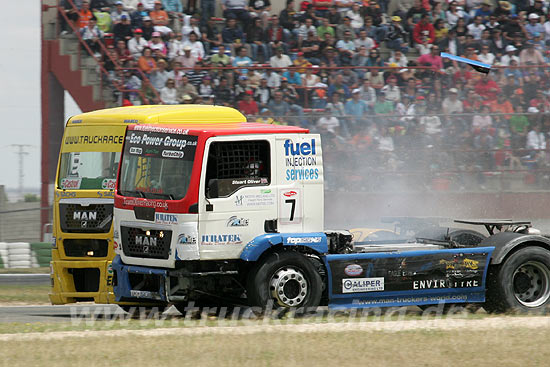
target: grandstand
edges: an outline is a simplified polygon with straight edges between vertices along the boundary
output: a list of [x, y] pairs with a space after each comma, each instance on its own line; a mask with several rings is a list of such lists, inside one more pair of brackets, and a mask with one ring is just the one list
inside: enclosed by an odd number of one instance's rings
[[[327, 188], [334, 191], [518, 191], [546, 190], [550, 182], [550, 161], [546, 142], [550, 137], [550, 69], [550, 23], [547, 19], [548, 1], [526, 1], [342, 0], [284, 1], [210, 0], [116, 1], [107, 0], [43, 0], [43, 117], [49, 133], [42, 136], [50, 151], [43, 153], [43, 161], [55, 162], [60, 134], [60, 92], [68, 90], [83, 111], [115, 106], [160, 103], [211, 103], [238, 107], [252, 121], [300, 125], [322, 134], [326, 155]], [[478, 73], [461, 64], [440, 57], [440, 51], [484, 62], [494, 67], [488, 75]], [[51, 182], [55, 163], [45, 163], [42, 186]]]

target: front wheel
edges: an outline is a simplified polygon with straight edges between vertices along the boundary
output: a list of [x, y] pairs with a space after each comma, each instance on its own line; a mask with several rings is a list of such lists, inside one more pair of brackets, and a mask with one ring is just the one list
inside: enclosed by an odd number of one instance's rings
[[260, 307], [264, 309], [272, 302], [274, 308], [313, 308], [319, 305], [322, 293], [322, 280], [313, 263], [304, 255], [291, 251], [272, 253], [262, 262], [252, 269], [248, 279], [247, 290], [248, 299], [251, 305]]
[[521, 312], [545, 310], [550, 302], [550, 251], [539, 247], [526, 247], [512, 254], [501, 266], [490, 269], [487, 282], [487, 292], [485, 309], [489, 312], [504, 312], [517, 311]]

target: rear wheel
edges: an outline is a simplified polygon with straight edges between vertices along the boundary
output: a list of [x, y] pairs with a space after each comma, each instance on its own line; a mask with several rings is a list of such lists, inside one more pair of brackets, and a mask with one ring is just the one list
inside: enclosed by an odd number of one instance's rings
[[490, 268], [488, 276], [486, 302], [484, 307], [487, 312], [537, 311], [546, 309], [550, 302], [550, 251], [539, 247], [528, 247], [519, 250], [506, 259], [504, 263], [498, 267]]
[[304, 255], [291, 251], [272, 253], [262, 262], [253, 268], [249, 276], [247, 287], [247, 293], [249, 301], [253, 306], [258, 306], [264, 309], [272, 302], [274, 308], [310, 308], [319, 306], [322, 293], [322, 280], [313, 263]]

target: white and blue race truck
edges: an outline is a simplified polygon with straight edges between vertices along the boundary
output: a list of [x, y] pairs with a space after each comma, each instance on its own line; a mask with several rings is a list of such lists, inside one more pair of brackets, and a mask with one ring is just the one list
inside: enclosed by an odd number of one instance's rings
[[271, 304], [281, 308], [307, 308], [325, 305], [335, 309], [419, 305], [480, 303], [490, 312], [545, 309], [550, 301], [550, 240], [527, 223], [506, 220], [470, 221], [466, 223], [486, 225], [488, 236], [472, 231], [441, 229], [416, 239], [406, 241], [354, 242], [349, 232], [325, 230], [324, 223], [323, 155], [320, 136], [298, 127], [243, 123], [218, 123], [193, 126], [131, 125], [127, 130], [118, 176], [114, 212], [114, 244], [117, 255], [113, 263], [115, 300], [148, 303], [155, 302], [162, 307], [172, 303], [181, 311], [192, 301], [197, 305], [246, 304], [263, 308]]

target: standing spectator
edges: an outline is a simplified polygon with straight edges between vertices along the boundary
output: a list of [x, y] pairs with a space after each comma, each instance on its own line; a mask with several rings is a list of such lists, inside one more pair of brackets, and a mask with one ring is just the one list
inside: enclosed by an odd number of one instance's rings
[[160, 97], [163, 103], [166, 104], [172, 105], [179, 104], [179, 102], [177, 96], [177, 90], [175, 87], [175, 83], [174, 79], [170, 78], [166, 82], [165, 86], [161, 89], [160, 93]]
[[89, 8], [89, 2], [87, 1], [83, 1], [80, 10], [78, 11], [76, 24], [77, 28], [82, 29], [87, 26], [88, 26], [89, 22], [93, 17], [93, 15]]
[[390, 25], [388, 29], [386, 39], [386, 43], [387, 47], [393, 50], [399, 50], [405, 54], [408, 52], [408, 48], [406, 40], [406, 33], [401, 23], [401, 17], [397, 16], [392, 16]]
[[87, 26], [80, 29], [80, 33], [84, 41], [89, 47], [94, 54], [96, 58], [101, 56], [100, 51], [100, 43], [103, 38], [103, 32], [97, 27], [96, 23], [95, 18], [91, 18], [88, 22]]
[[262, 55], [264, 60], [269, 60], [269, 48], [268, 48], [266, 35], [262, 25], [262, 19], [258, 17], [252, 21], [252, 26], [249, 27], [247, 33], [247, 41], [251, 49], [252, 53], [252, 58], [254, 61], [258, 61], [258, 50], [261, 50]]
[[413, 30], [413, 39], [416, 47], [421, 55], [427, 54], [433, 43], [435, 39], [435, 31], [433, 25], [429, 21], [429, 14], [424, 14], [419, 22], [415, 26]]
[[228, 19], [228, 18], [239, 19], [242, 23], [245, 29], [250, 19], [250, 15], [248, 9], [248, 5], [246, 0], [221, 0], [221, 7], [223, 12], [223, 16]]

